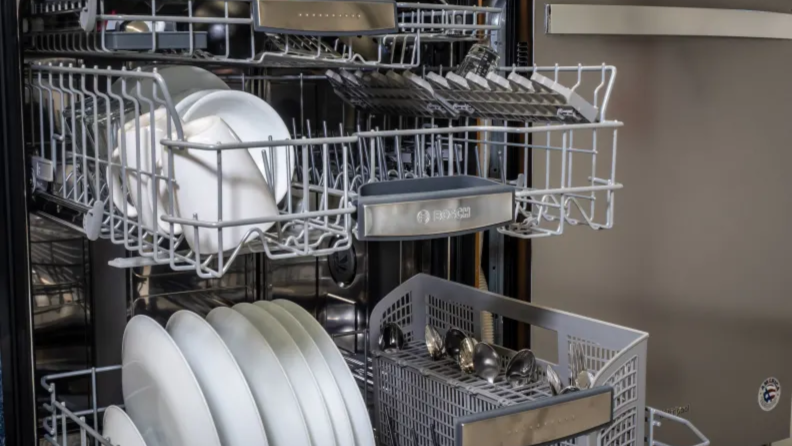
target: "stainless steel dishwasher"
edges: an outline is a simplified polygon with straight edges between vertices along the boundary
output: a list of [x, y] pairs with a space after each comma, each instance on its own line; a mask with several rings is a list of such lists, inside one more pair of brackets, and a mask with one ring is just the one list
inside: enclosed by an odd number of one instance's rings
[[[532, 64], [533, 15], [527, 2], [449, 0], [434, 2], [268, 0], [218, 1], [22, 0], [2, 5], [2, 75], [3, 195], [0, 321], [6, 438], [9, 444], [113, 444], [101, 435], [104, 409], [123, 403], [120, 379], [124, 330], [130, 316], [145, 315], [164, 325], [175, 312], [186, 309], [203, 317], [216, 308], [263, 300], [290, 299], [311, 313], [331, 336], [354, 375], [367, 404], [378, 444], [466, 445], [660, 445], [654, 434], [664, 419], [684, 426], [705, 446], [710, 441], [685, 418], [646, 406], [647, 333], [531, 304], [532, 242], [543, 238], [548, 245], [581, 227], [593, 239], [616, 223], [617, 154], [641, 147], [618, 147], [623, 124], [612, 111], [619, 67], [600, 61]], [[486, 381], [445, 362], [430, 362], [423, 346], [424, 324], [461, 331], [493, 346], [504, 364], [530, 346], [538, 352], [530, 387], [503, 380]], [[263, 116], [256, 126], [234, 127], [227, 141], [191, 139], [206, 97], [234, 98], [206, 111], [209, 116]], [[407, 347], [392, 352], [378, 343], [381, 332], [395, 325], [403, 329]], [[556, 333], [554, 347], [534, 342], [531, 329]], [[549, 377], [555, 371], [565, 383], [563, 394]], [[585, 371], [591, 381], [578, 389], [577, 378]], [[244, 174], [255, 188], [232, 182]]]

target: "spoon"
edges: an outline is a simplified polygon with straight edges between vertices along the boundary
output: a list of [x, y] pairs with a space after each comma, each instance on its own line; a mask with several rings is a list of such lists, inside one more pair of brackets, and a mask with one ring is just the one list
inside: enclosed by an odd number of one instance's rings
[[591, 372], [584, 370], [577, 375], [576, 381], [576, 385], [579, 389], [583, 390], [591, 388], [593, 385], [595, 377]]
[[571, 343], [570, 346], [572, 361], [572, 370], [573, 377], [577, 378], [578, 375], [586, 369], [585, 364], [585, 354], [581, 345], [577, 343]]
[[456, 328], [452, 328], [448, 330], [445, 336], [444, 343], [445, 351], [454, 361], [459, 362], [459, 356], [462, 343], [466, 336], [462, 331]]
[[430, 356], [433, 360], [437, 360], [441, 358], [445, 355], [445, 351], [443, 343], [443, 339], [439, 333], [435, 328], [430, 325], [426, 325], [425, 330], [425, 340], [426, 346]]
[[487, 343], [477, 343], [474, 349], [474, 354], [473, 358], [474, 368], [476, 375], [486, 380], [492, 385], [500, 372], [500, 357], [494, 347]]
[[466, 374], [470, 374], [475, 371], [474, 360], [474, 352], [477, 341], [470, 337], [465, 337], [462, 341], [460, 349], [458, 362], [461, 370]]
[[506, 375], [512, 387], [516, 388], [529, 384], [532, 380], [536, 366], [536, 359], [534, 353], [528, 349], [523, 349], [516, 353], [509, 362], [506, 369]]
[[552, 392], [554, 396], [560, 394], [562, 390], [562, 386], [560, 378], [553, 368], [548, 364], [546, 368], [546, 377], [549, 384]]
[[382, 328], [380, 336], [378, 340], [378, 345], [381, 350], [387, 353], [391, 353], [403, 349], [405, 342], [403, 333], [400, 327], [394, 323], [388, 323]]

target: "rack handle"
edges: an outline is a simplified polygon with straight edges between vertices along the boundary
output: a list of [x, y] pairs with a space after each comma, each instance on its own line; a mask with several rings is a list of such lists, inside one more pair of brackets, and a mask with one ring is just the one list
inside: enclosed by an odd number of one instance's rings
[[648, 406], [646, 409], [648, 415], [649, 427], [647, 443], [648, 446], [671, 446], [667, 444], [654, 439], [654, 434], [655, 428], [660, 426], [660, 422], [656, 418], [663, 418], [678, 423], [682, 424], [689, 428], [693, 434], [699, 438], [700, 442], [693, 446], [710, 446], [710, 440], [692, 423], [688, 420]]

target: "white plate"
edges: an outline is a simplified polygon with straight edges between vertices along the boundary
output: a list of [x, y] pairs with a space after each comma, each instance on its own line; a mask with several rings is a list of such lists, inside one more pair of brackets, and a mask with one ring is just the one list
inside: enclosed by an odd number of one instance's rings
[[239, 446], [246, 445], [267, 446], [268, 443], [260, 415], [246, 380], [233, 356], [221, 338], [208, 322], [193, 312], [182, 310], [172, 315], [167, 324], [166, 329], [181, 350], [197, 379], [206, 398], [222, 443], [226, 446]]
[[[161, 220], [161, 216], [166, 215], [167, 206], [158, 197], [156, 202], [152, 200], [153, 174], [161, 174], [159, 167], [161, 160], [161, 146], [158, 141], [167, 137], [167, 109], [159, 108], [153, 114], [153, 122], [151, 113], [143, 113], [138, 120], [131, 119], [125, 123], [123, 133], [120, 128], [117, 136], [118, 146], [111, 154], [111, 162], [120, 163], [122, 151], [126, 154], [124, 164], [127, 168], [127, 186], [129, 194], [129, 200], [133, 205], [133, 209], [127, 208], [127, 213], [131, 218], [133, 213], [137, 213], [140, 223], [147, 229], [154, 232], [155, 228], [166, 234], [170, 232], [170, 224]], [[120, 180], [121, 168], [114, 167], [106, 172], [113, 186], [112, 199], [117, 208], [123, 213], [123, 191]], [[182, 228], [178, 225], [174, 225], [174, 234], [181, 234]], [[165, 181], [160, 181], [160, 187], [165, 187]], [[152, 152], [156, 158], [152, 164]], [[172, 125], [171, 130], [175, 139], [175, 133]], [[138, 166], [138, 151], [141, 163]], [[141, 188], [141, 193], [138, 193], [138, 184]], [[152, 130], [155, 132], [152, 139]]]
[[183, 118], [187, 111], [201, 98], [213, 92], [217, 91], [228, 90], [227, 89], [191, 89], [174, 98], [176, 102], [175, 108], [179, 116]]
[[[186, 111], [183, 117], [186, 122], [206, 116], [215, 115], [226, 121], [243, 142], [250, 142], [274, 140], [285, 140], [291, 138], [288, 128], [276, 111], [266, 102], [254, 95], [239, 91], [215, 91], [201, 98]], [[262, 155], [262, 148], [248, 149], [262, 175], [273, 188], [276, 203], [280, 202], [287, 194], [295, 166], [294, 150], [292, 146], [269, 148], [265, 151], [274, 181], [265, 167]]]
[[124, 446], [146, 446], [146, 443], [134, 423], [122, 409], [116, 406], [110, 406], [106, 408], [103, 419], [103, 429], [102, 436], [110, 440], [113, 445]]
[[284, 300], [275, 300], [274, 303], [285, 309], [297, 319], [310, 335], [319, 348], [324, 358], [334, 375], [341, 391], [355, 435], [355, 445], [360, 446], [375, 446], [372, 425], [360, 390], [347, 364], [332, 339], [314, 317], [298, 305], [292, 302]]
[[318, 384], [326, 405], [335, 433], [336, 445], [355, 445], [354, 435], [347, 410], [341, 392], [331, 371], [316, 344], [308, 333], [302, 326], [296, 318], [283, 308], [271, 302], [259, 301], [254, 304], [265, 310], [279, 322], [295, 342], [303, 355]]
[[[256, 168], [248, 152], [244, 150], [222, 150], [222, 190], [218, 192], [218, 152], [195, 149], [189, 149], [175, 152], [173, 170], [178, 186], [175, 191], [176, 205], [176, 214], [191, 220], [195, 214], [199, 220], [215, 222], [221, 220], [218, 210], [218, 204], [222, 196], [222, 221], [231, 221], [259, 219], [278, 216], [278, 208], [265, 181]], [[226, 227], [222, 229], [222, 238], [217, 229], [183, 225], [185, 239], [191, 248], [204, 254], [217, 254], [235, 249], [242, 241], [249, 241], [251, 230], [267, 231], [275, 222]], [[219, 116], [209, 116], [204, 118], [198, 118], [184, 124], [184, 137], [191, 142], [209, 144], [239, 142], [237, 136]], [[168, 189], [160, 188], [160, 195], [163, 202]], [[163, 171], [167, 171], [167, 161], [163, 165]], [[195, 234], [198, 230], [197, 244]]]
[[[179, 101], [198, 91], [204, 91], [229, 90], [230, 88], [224, 81], [214, 74], [202, 68], [192, 66], [180, 65], [163, 66], [149, 66], [140, 68], [144, 72], [151, 72], [156, 68], [158, 73], [162, 78], [175, 107], [181, 116], [181, 111], [178, 105]], [[140, 79], [140, 95], [143, 100], [139, 100], [141, 116], [149, 111], [150, 105], [146, 100], [151, 101], [155, 108], [161, 108], [165, 98], [158, 92], [158, 102], [153, 102], [154, 91], [153, 90], [154, 80], [150, 78]], [[123, 86], [123, 78], [118, 78], [111, 87], [111, 94], [122, 97], [127, 105], [133, 103], [127, 98], [120, 95], [125, 90], [133, 97], [137, 98], [137, 82], [128, 80]], [[102, 140], [99, 145], [101, 157], [106, 158], [107, 154], [104, 150], [112, 151], [117, 145], [117, 140], [113, 146], [104, 142], [105, 134], [103, 130], [97, 137]], [[124, 123], [134, 118], [134, 113], [129, 113], [125, 116]], [[113, 104], [118, 103], [114, 97]], [[185, 105], [192, 105], [194, 102]]]
[[209, 313], [207, 320], [221, 337], [237, 361], [249, 385], [261, 416], [270, 446], [311, 446], [307, 427], [292, 387], [272, 348], [258, 330], [242, 314], [229, 308], [219, 307]]
[[234, 310], [239, 312], [249, 320], [261, 333], [273, 349], [293, 388], [304, 417], [307, 421], [308, 430], [314, 446], [335, 446], [335, 434], [324, 399], [317, 383], [306, 361], [298, 347], [289, 334], [275, 318], [260, 307], [247, 303], [241, 303], [234, 306]]
[[[125, 125], [125, 142], [127, 154], [127, 161], [126, 166], [134, 169], [137, 164], [136, 152], [137, 148], [136, 138], [140, 139], [141, 160], [144, 167], [144, 172], [152, 172], [150, 160], [151, 155], [150, 144], [151, 117], [150, 113], [141, 113], [139, 122], [140, 132], [136, 137], [134, 119], [130, 119]], [[153, 207], [151, 201], [151, 193], [148, 187], [151, 182], [151, 177], [143, 175], [144, 191], [143, 197], [137, 197], [137, 183], [140, 176], [130, 172], [127, 176], [129, 195], [129, 203], [126, 207], [126, 215], [131, 218], [138, 217], [138, 212], [135, 207], [137, 202], [141, 202], [143, 212], [140, 215], [144, 227], [153, 228]], [[169, 135], [167, 125], [167, 109], [160, 107], [154, 113], [154, 123], [157, 133], [155, 137], [155, 153], [158, 167], [167, 155], [164, 148], [159, 142], [163, 138], [178, 140], [175, 127], [171, 127]], [[202, 97], [212, 92], [222, 90], [214, 89], [192, 89], [183, 92], [178, 96], [173, 97], [176, 111], [180, 116]], [[112, 199], [115, 206], [123, 215], [124, 209], [120, 168], [107, 165], [106, 176], [112, 184]], [[169, 208], [168, 194], [162, 191], [168, 187], [163, 180], [159, 182], [161, 192], [156, 203], [158, 217], [164, 215]], [[111, 161], [116, 164], [120, 163], [121, 141], [121, 130], [116, 139], [119, 145], [111, 154]], [[169, 224], [158, 218], [157, 224], [161, 231], [167, 234], [171, 231]], [[177, 223], [174, 227], [174, 234], [179, 235], [183, 230]], [[161, 168], [156, 168], [156, 173], [167, 176], [167, 172], [163, 172]]]
[[148, 446], [188, 445], [193, 446], [220, 446], [218, 434], [206, 401], [198, 383], [182, 353], [165, 329], [149, 317], [138, 315], [129, 320], [124, 333], [122, 356], [122, 385], [125, 406], [128, 414], [140, 431]]
[[[214, 74], [200, 67], [185, 65], [172, 65], [168, 66], [148, 66], [140, 69], [145, 72], [151, 72], [156, 68], [158, 73], [162, 78], [172, 100], [182, 96], [191, 91], [206, 90], [229, 90], [230, 88], [224, 81]], [[140, 79], [140, 90], [142, 98], [153, 100], [153, 90], [154, 80], [150, 78]], [[137, 82], [126, 80], [126, 91], [135, 97], [137, 92]], [[111, 91], [118, 94], [123, 91], [122, 81], [119, 77], [111, 87]], [[146, 101], [141, 101], [141, 113], [148, 109]], [[164, 96], [159, 95], [157, 99], [164, 100]], [[157, 109], [162, 103], [158, 102]]]

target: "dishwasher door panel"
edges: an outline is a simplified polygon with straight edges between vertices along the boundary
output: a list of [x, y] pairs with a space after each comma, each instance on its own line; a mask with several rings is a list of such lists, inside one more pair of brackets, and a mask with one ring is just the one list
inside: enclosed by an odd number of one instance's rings
[[[532, 301], [650, 332], [647, 396], [650, 406], [679, 411], [709, 436], [714, 445], [756, 446], [789, 437], [792, 384], [792, 305], [792, 242], [788, 230], [792, 214], [790, 184], [792, 125], [788, 124], [792, 92], [788, 78], [792, 67], [792, 40], [624, 36], [556, 36], [544, 34], [546, 3], [625, 4], [629, 2], [537, 1], [534, 6], [534, 58], [537, 65], [607, 63], [618, 67], [618, 80], [607, 115], [626, 122], [619, 132], [618, 181], [626, 185], [617, 198], [615, 229], [594, 235], [584, 228], [568, 230], [563, 238], [533, 241]], [[717, 1], [678, 2], [674, 5], [790, 12], [788, 1], [723, 0]], [[781, 383], [780, 403], [768, 413], [759, 406], [760, 385], [771, 376]], [[672, 444], [691, 444], [665, 424], [658, 438]], [[666, 6], [667, 2], [630, 2], [632, 4]], [[591, 171], [575, 166], [575, 175], [587, 176]], [[535, 169], [534, 184], [544, 180]]]

